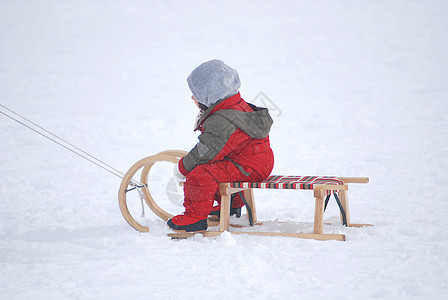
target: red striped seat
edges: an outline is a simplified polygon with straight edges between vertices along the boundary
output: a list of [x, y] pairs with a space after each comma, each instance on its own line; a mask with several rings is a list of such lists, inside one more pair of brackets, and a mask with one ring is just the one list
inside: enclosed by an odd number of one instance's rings
[[342, 185], [345, 183], [341, 180], [332, 176], [287, 176], [271, 175], [265, 180], [261, 182], [231, 182], [229, 187], [234, 188], [251, 188], [274, 189], [314, 189], [314, 185], [319, 184]]

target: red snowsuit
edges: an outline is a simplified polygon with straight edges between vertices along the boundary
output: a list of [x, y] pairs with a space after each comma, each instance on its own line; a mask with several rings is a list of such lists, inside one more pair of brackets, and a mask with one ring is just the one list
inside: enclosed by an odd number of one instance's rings
[[213, 207], [213, 202], [216, 198], [220, 182], [239, 181], [261, 181], [268, 177], [272, 170], [274, 162], [274, 158], [268, 135], [272, 122], [267, 109], [259, 108], [244, 101], [239, 93], [231, 97], [216, 103], [205, 111], [198, 123], [198, 128], [201, 132], [198, 143], [179, 163], [179, 171], [187, 177], [184, 186], [184, 206], [187, 213], [205, 218], [209, 215]]

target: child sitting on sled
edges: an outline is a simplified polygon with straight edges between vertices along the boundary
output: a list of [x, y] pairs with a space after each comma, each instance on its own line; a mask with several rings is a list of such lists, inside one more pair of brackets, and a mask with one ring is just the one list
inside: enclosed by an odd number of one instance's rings
[[[184, 190], [184, 202], [185, 212], [168, 220], [168, 226], [173, 230], [190, 232], [203, 231], [207, 229], [207, 219], [210, 214], [218, 215], [220, 205], [213, 207], [214, 200], [218, 200], [218, 193], [219, 183], [224, 182], [240, 181], [251, 182], [262, 181], [268, 177], [273, 169], [274, 157], [269, 141], [269, 132], [273, 122], [267, 109], [257, 107], [244, 101], [239, 93], [240, 83], [238, 72], [219, 60], [211, 60], [202, 64], [194, 70], [186, 80], [193, 95], [192, 98], [201, 111], [194, 130], [200, 130], [199, 141], [191, 151], [179, 161], [175, 173], [178, 178], [185, 179]], [[235, 198], [232, 204], [231, 212], [238, 214], [244, 204], [241, 198]]]

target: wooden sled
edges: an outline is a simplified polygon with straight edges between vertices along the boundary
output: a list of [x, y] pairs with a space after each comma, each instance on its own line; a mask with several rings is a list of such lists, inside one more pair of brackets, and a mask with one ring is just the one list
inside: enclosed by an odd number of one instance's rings
[[[346, 226], [352, 227], [373, 226], [369, 224], [351, 224], [348, 197], [348, 185], [354, 183], [368, 183], [369, 179], [365, 177], [304, 176], [278, 176], [274, 175], [261, 182], [229, 182], [220, 184], [221, 210], [218, 231], [207, 231], [199, 233], [172, 233], [167, 235], [173, 238], [187, 238], [199, 234], [208, 237], [218, 236], [226, 231], [236, 234], [244, 234], [264, 236], [281, 236], [322, 240], [332, 240], [345, 241], [345, 234], [327, 234], [323, 233], [324, 221], [324, 211], [330, 196], [334, 195], [341, 211], [341, 221]], [[313, 191], [315, 200], [314, 227], [312, 233], [261, 232], [252, 230], [242, 231], [230, 231], [230, 217], [231, 195], [242, 191], [246, 202], [247, 214], [251, 224], [257, 224], [256, 208], [254, 198], [254, 189], [267, 189], [276, 190], [280, 189], [301, 190], [308, 190]], [[134, 164], [126, 174], [120, 186], [119, 195], [119, 201], [120, 209], [125, 219], [131, 226], [139, 231], [148, 232], [149, 228], [137, 222], [130, 213], [127, 207], [126, 195], [129, 190], [137, 189], [146, 203], [155, 214], [166, 221], [173, 216], [157, 205], [150, 193], [148, 187], [148, 172], [157, 161], [166, 161], [175, 163], [188, 152], [177, 150], [169, 150], [143, 159]], [[133, 176], [142, 168], [140, 182], [134, 182]]]

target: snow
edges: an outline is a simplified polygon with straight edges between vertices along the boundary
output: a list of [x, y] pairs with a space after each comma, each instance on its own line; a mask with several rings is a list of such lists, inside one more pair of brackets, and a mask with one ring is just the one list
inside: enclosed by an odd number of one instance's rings
[[[262, 91], [279, 109], [270, 137], [276, 157], [275, 174], [361, 176], [370, 176], [370, 184], [351, 185], [349, 193], [352, 223], [373, 223], [375, 227], [345, 228], [338, 224], [338, 210], [334, 201], [328, 206], [326, 220], [337, 224], [324, 226], [324, 232], [346, 234], [347, 242], [223, 234], [215, 238], [196, 237], [179, 241], [169, 239], [166, 224], [146, 208], [146, 221], [152, 231], [140, 234], [129, 226], [120, 214], [116, 194], [121, 180], [0, 114], [0, 294], [2, 299], [396, 299], [445, 299], [448, 292], [448, 205], [445, 197], [448, 178], [448, 38], [447, 3], [441, 0], [347, 1], [133, 1], [1, 0], [0, 11], [0, 103], [125, 173], [138, 159], [169, 149], [189, 150], [197, 140], [192, 128], [196, 113], [185, 79], [198, 64], [217, 57], [240, 71], [242, 97], [249, 101]], [[269, 220], [264, 229], [296, 230], [293, 221], [312, 222], [314, 202], [310, 192], [256, 191], [258, 219]], [[154, 197], [162, 200], [172, 167], [168, 164], [152, 169], [150, 181], [157, 190]], [[309, 223], [300, 230], [312, 230]]]

